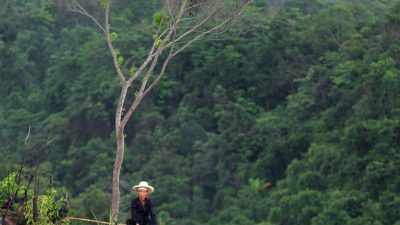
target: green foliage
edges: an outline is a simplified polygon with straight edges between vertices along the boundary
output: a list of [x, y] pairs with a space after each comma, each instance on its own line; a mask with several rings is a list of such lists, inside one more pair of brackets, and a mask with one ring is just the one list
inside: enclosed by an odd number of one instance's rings
[[257, 191], [260, 190], [262, 182], [261, 181], [259, 178], [249, 178], [249, 183], [253, 191]]
[[171, 217], [169, 213], [165, 211], [162, 211], [158, 213], [159, 223], [161, 225], [174, 225], [176, 224], [174, 220]]
[[[115, 32], [112, 32], [110, 35], [111, 41], [114, 41], [118, 36], [119, 35]], [[118, 52], [117, 55], [119, 54]]]
[[106, 193], [102, 190], [94, 186], [90, 186], [75, 199], [70, 204], [71, 209], [70, 213], [73, 215], [84, 218], [90, 218], [99, 220], [103, 221], [107, 221], [109, 218], [109, 201], [110, 197], [108, 193]]
[[162, 11], [157, 11], [153, 16], [153, 21], [152, 21], [154, 26], [158, 28], [166, 26], [168, 23], [169, 17], [167, 13], [168, 12]]
[[135, 74], [137, 70], [137, 67], [134, 65], [132, 65], [129, 71], [131, 75]]
[[[57, 218], [59, 217], [59, 213], [65, 203], [64, 199], [59, 197], [57, 191], [52, 188], [47, 191], [46, 195], [38, 195], [38, 221], [34, 223], [33, 216], [33, 197], [25, 204], [25, 217], [27, 221], [27, 224], [31, 224], [34, 225], [38, 224], [43, 225], [53, 225], [58, 223]], [[63, 224], [68, 224], [68, 221], [63, 221]]]
[[18, 186], [18, 180], [17, 173], [15, 172], [13, 172], [10, 174], [1, 181], [0, 182], [0, 205], [2, 205], [4, 200], [7, 198], [5, 197], [13, 196], [15, 193], [17, 197], [23, 197], [24, 193], [25, 193], [26, 187], [23, 185]]
[[122, 65], [124, 62], [124, 58], [121, 56], [120, 55], [117, 59], [119, 65]]
[[101, 0], [100, 5], [104, 8], [110, 7], [112, 3], [112, 0]]
[[160, 38], [159, 39], [157, 35], [153, 35], [154, 43], [153, 44], [155, 48], [156, 46], [156, 48], [161, 44], [162, 40]]

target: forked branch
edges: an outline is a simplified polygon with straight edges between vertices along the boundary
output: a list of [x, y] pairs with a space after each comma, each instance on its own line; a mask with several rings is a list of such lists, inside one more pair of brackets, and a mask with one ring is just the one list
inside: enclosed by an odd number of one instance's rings
[[[226, 31], [239, 16], [243, 13], [245, 8], [255, 0], [163, 0], [164, 4], [164, 10], [161, 10], [161, 19], [157, 25], [157, 30], [154, 36], [154, 41], [149, 51], [147, 56], [137, 69], [130, 71], [129, 76], [125, 76], [121, 68], [123, 64], [118, 61], [118, 55], [112, 43], [109, 20], [110, 6], [111, 0], [101, 0], [105, 11], [104, 26], [80, 4], [75, 0], [59, 0], [68, 2], [68, 9], [72, 11], [83, 15], [91, 19], [100, 29], [104, 33], [108, 49], [111, 53], [115, 71], [121, 82], [121, 89], [115, 116], [115, 128], [117, 143], [116, 157], [113, 171], [112, 194], [112, 203], [111, 207], [112, 221], [116, 222], [118, 217], [120, 196], [119, 187], [119, 180], [124, 151], [124, 130], [126, 125], [134, 112], [143, 99], [158, 83], [162, 78], [171, 59], [192, 44], [210, 35], [222, 33]], [[139, 77], [140, 86], [131, 103], [126, 103], [128, 91]], [[129, 108], [124, 114], [124, 106], [129, 106]], [[161, 61], [162, 63], [161, 68], [156, 65]], [[168, 48], [169, 52], [165, 55], [162, 55]], [[144, 76], [140, 76], [145, 72]]]

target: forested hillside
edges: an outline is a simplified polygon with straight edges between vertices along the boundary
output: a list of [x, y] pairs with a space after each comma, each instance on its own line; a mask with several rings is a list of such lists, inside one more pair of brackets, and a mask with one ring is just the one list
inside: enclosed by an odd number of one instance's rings
[[[126, 147], [121, 179], [121, 222], [129, 216], [129, 202], [134, 196], [130, 187], [145, 179], [157, 189], [151, 197], [156, 207], [161, 224], [170, 225], [308, 225], [400, 225], [400, 0], [258, 0], [248, 8], [242, 18], [229, 31], [197, 43], [174, 58], [166, 72], [166, 76], [142, 103], [126, 129]], [[37, 0], [1, 0], [0, 8], [0, 178], [17, 169], [22, 157], [29, 157], [50, 138], [52, 142], [48, 159], [41, 169], [55, 178], [56, 186], [70, 195], [70, 215], [108, 220], [109, 215], [112, 169], [115, 157], [114, 115], [119, 93], [119, 81], [114, 71], [112, 60], [101, 33], [89, 19], [70, 11], [59, 1]], [[132, 63], [145, 57], [153, 41], [152, 15], [161, 7], [158, 0], [114, 0], [112, 5], [111, 29], [119, 34], [114, 43], [124, 56], [127, 70]], [[101, 8], [96, 1], [86, 1], [85, 6], [94, 11]], [[30, 126], [29, 142], [23, 144]]]

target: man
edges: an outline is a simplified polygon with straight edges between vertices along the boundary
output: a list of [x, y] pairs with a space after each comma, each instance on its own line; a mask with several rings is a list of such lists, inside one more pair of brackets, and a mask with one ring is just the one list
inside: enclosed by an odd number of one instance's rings
[[127, 220], [126, 225], [158, 225], [154, 208], [151, 201], [148, 197], [150, 193], [154, 192], [154, 188], [144, 181], [142, 181], [137, 185], [133, 186], [132, 189], [137, 193], [137, 197], [131, 201], [131, 216], [132, 218]]

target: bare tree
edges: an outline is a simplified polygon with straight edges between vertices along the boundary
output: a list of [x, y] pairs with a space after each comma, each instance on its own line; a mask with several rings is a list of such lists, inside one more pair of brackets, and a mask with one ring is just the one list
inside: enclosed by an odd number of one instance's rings
[[[100, 3], [104, 9], [104, 23], [101, 23], [97, 17], [84, 8], [82, 3], [77, 0], [65, 0], [69, 9], [90, 18], [103, 33], [109, 50], [111, 54], [116, 73], [120, 80], [121, 89], [115, 115], [115, 129], [117, 144], [115, 163], [113, 170], [112, 193], [112, 204], [111, 208], [112, 220], [116, 223], [119, 211], [120, 193], [119, 183], [121, 166], [123, 161], [124, 151], [124, 130], [129, 120], [143, 99], [157, 84], [163, 76], [168, 65], [171, 59], [193, 43], [203, 39], [210, 35], [214, 35], [226, 31], [243, 12], [246, 7], [255, 0], [162, 0], [163, 8], [158, 12], [153, 17], [156, 28], [153, 45], [151, 46], [146, 59], [142, 62], [137, 62], [138, 67], [132, 66], [129, 70], [129, 74], [124, 74], [122, 68], [123, 64], [123, 60], [118, 49], [113, 46], [113, 40], [117, 34], [110, 31], [110, 8], [112, 0], [101, 0]], [[127, 102], [127, 93], [135, 93], [132, 102]], [[136, 91], [132, 84], [138, 83]]]

